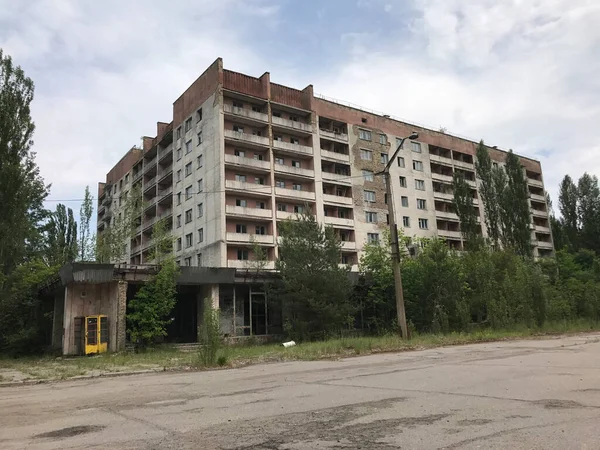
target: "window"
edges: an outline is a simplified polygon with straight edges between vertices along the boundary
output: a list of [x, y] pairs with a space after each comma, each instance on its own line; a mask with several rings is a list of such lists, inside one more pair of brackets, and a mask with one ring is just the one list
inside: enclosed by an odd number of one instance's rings
[[236, 108], [243, 108], [244, 106], [242, 102], [238, 101], [234, 101], [236, 100], [232, 101], [232, 106]]
[[181, 137], [181, 126], [177, 128], [176, 133], [176, 139], [180, 139]]
[[175, 261], [177, 266], [181, 266], [181, 262], [179, 259]]
[[192, 196], [192, 187], [191, 185], [187, 187], [186, 186], [185, 193], [185, 200], [189, 200]]
[[386, 192], [384, 195], [384, 203], [387, 204], [388, 204], [388, 195]]
[[275, 183], [276, 187], [281, 188], [285, 188], [285, 182], [282, 180], [277, 180], [276, 178]]
[[[203, 140], [202, 130], [197, 133], [197, 146], [200, 146], [202, 144]], [[191, 141], [190, 142], [191, 144]]]
[[493, 164], [493, 168], [498, 168], [498, 163], [494, 162], [491, 164]]
[[236, 199], [236, 206], [245, 207], [247, 207], [247, 200], [243, 199]]
[[371, 131], [360, 129], [359, 130], [359, 138], [362, 140], [371, 141]]
[[244, 224], [237, 224], [236, 227], [236, 233], [240, 233], [245, 234], [247, 233], [247, 226]]
[[384, 134], [380, 134], [379, 136], [379, 140], [380, 144], [384, 144], [383, 145], [387, 144], [387, 136]]
[[417, 199], [417, 209], [424, 210], [426, 210], [426, 200], [424, 199]]
[[193, 233], [188, 233], [190, 234], [186, 234], [185, 238], [186, 242], [186, 248], [188, 248], [192, 246], [193, 244]]
[[257, 136], [262, 136], [262, 132], [259, 130], [253, 130], [252, 133], [252, 135]]
[[289, 118], [292, 121], [298, 122], [296, 121], [298, 121], [298, 117], [296, 116], [294, 116], [290, 115]]
[[261, 113], [262, 111], [261, 107], [257, 106], [252, 106], [252, 111]]
[[129, 174], [126, 174], [125, 177], [125, 183], [128, 183], [129, 178]]
[[402, 207], [407, 207], [409, 206], [408, 197], [406, 196], [402, 196], [401, 199], [401, 203]]
[[365, 213], [366, 217], [366, 222], [369, 223], [376, 223], [377, 221], [377, 213], [373, 212], [367, 212]]
[[417, 160], [413, 161], [413, 169], [417, 171], [423, 171], [423, 163], [420, 161], [415, 161]]
[[197, 184], [198, 188], [198, 193], [204, 192], [203, 191], [203, 179], [199, 179], [201, 180], [198, 180]]
[[177, 205], [180, 205], [181, 203], [181, 192], [177, 193]]
[[198, 242], [201, 243], [203, 242], [204, 238], [203, 228], [199, 228], [201, 229], [198, 229]]
[[185, 222], [186, 224], [191, 222], [192, 220], [192, 209], [190, 209], [185, 212]]
[[176, 174], [176, 183], [180, 182], [182, 178], [182, 171], [180, 170], [178, 170]]
[[378, 243], [379, 241], [379, 234], [377, 233], [367, 233], [367, 241], [370, 243]]
[[372, 159], [372, 151], [364, 149], [360, 149], [360, 158], [363, 160], [367, 160], [371, 161]]
[[401, 168], [405, 168], [405, 159], [402, 157], [398, 157], [397, 160], [398, 166]]
[[240, 260], [248, 260], [248, 250], [244, 249], [238, 249], [237, 252], [237, 259]]
[[285, 204], [278, 203], [277, 206], [277, 210], [282, 212], [286, 212], [287, 210], [287, 205]]
[[425, 190], [425, 185], [424, 180], [421, 180], [415, 179], [415, 189], [420, 190]]
[[246, 182], [246, 175], [236, 174], [235, 176], [235, 180], [239, 182]]
[[301, 214], [305, 213], [304, 212], [304, 207], [300, 205], [294, 205], [294, 213]]
[[351, 264], [351, 256], [349, 255], [344, 255], [344, 253], [341, 257], [341, 263], [344, 264]]
[[292, 167], [299, 168], [301, 168], [301, 162], [299, 161], [292, 161]]
[[417, 142], [411, 142], [412, 150], [412, 151], [417, 153], [421, 153], [421, 144]]
[[363, 118], [365, 117], [361, 118], [361, 122], [363, 123], [367, 123], [367, 118]]
[[197, 110], [196, 114], [196, 118], [197, 122], [199, 122], [201, 121], [203, 117], [203, 113], [202, 108], [201, 108]]
[[182, 226], [182, 225], [181, 221], [182, 217], [181, 215], [177, 215], [176, 220], [176, 225], [178, 228]]
[[256, 226], [255, 229], [255, 234], [258, 235], [266, 235], [266, 228], [263, 226]]
[[197, 157], [197, 167], [198, 169], [202, 167], [203, 167], [203, 156], [202, 154]]
[[290, 139], [290, 143], [295, 144], [300, 144], [300, 143], [299, 139], [292, 137]]
[[374, 181], [374, 175], [372, 171], [368, 170], [362, 170], [362, 174], [365, 181]]
[[184, 259], [184, 266], [189, 266], [187, 267], [191, 266], [191, 257], [187, 257], [185, 258]]
[[265, 202], [257, 201], [256, 202], [256, 209], [265, 209]]
[[185, 143], [185, 153], [188, 154], [192, 151], [192, 141], [190, 140]]
[[364, 201], [369, 202], [375, 202], [376, 200], [376, 193], [373, 191], [364, 190]]
[[403, 216], [403, 227], [406, 228], [410, 228], [410, 217], [406, 216]]
[[298, 191], [302, 191], [302, 184], [297, 183], [293, 183], [292, 188], [294, 190]]
[[272, 114], [273, 117], [276, 117], [281, 118], [281, 113], [276, 111], [273, 111]]
[[188, 118], [185, 122], [185, 128], [184, 126], [185, 132], [190, 131], [192, 123], [192, 118]]
[[421, 229], [428, 229], [428, 219], [420, 218], [418, 220], [420, 230]]
[[264, 178], [260, 177], [255, 177], [254, 182], [256, 183], [254, 184], [264, 185]]
[[185, 170], [185, 175], [186, 177], [190, 175], [191, 175], [192, 171], [192, 164], [191, 162], [187, 164], [186, 163]]
[[407, 186], [407, 182], [406, 177], [402, 176], [399, 177], [400, 186], [404, 188], [408, 187]]
[[199, 253], [197, 255], [197, 265], [198, 267], [202, 266], [202, 255], [203, 254]]
[[254, 155], [254, 159], [257, 160], [262, 161], [263, 159], [263, 155], [261, 154], [255, 153]]
[[241, 150], [236, 150], [238, 149], [234, 150], [234, 155], [238, 157], [245, 157], [245, 151]]
[[276, 157], [275, 160], [275, 164], [284, 165], [284, 158]]
[[176, 242], [176, 245], [177, 251], [181, 251], [182, 249], [182, 239], [180, 238], [178, 238]]
[[383, 164], [387, 164], [389, 160], [389, 155], [386, 153], [381, 153], [381, 157], [380, 162]]
[[177, 161], [178, 159], [179, 161], [182, 157], [182, 149], [180, 148], [178, 148], [176, 152]]
[[281, 135], [274, 135], [274, 140], [279, 141], [283, 141], [283, 139]]
[[243, 127], [238, 125], [234, 125], [233, 127], [233, 131], [237, 132], [242, 133], [244, 132], [244, 128]]
[[203, 217], [203, 203], [201, 203], [197, 205], [197, 209], [198, 215], [199, 218]]

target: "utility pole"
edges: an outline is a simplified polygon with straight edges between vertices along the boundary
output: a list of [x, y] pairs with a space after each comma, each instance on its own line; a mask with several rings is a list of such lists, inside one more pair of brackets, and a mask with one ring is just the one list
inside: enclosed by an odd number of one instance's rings
[[396, 158], [406, 139], [418, 139], [418, 134], [414, 132], [407, 138], [403, 138], [398, 145], [396, 150], [388, 161], [383, 171], [378, 173], [378, 175], [384, 175], [385, 178], [388, 208], [392, 258], [393, 271], [395, 284], [395, 295], [397, 311], [397, 318], [401, 331], [403, 339], [409, 339], [408, 333], [404, 300], [400, 260], [400, 247], [398, 237], [398, 231], [395, 218], [394, 205], [392, 194], [392, 187], [391, 176], [389, 170]]

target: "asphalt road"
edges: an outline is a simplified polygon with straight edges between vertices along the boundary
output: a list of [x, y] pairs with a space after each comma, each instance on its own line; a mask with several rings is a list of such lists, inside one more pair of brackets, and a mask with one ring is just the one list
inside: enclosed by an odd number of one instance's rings
[[544, 340], [535, 340], [473, 345], [397, 354], [385, 354], [334, 361], [300, 362], [253, 366], [241, 369], [194, 373], [171, 373], [111, 378], [28, 386], [0, 388], [0, 449], [65, 449], [69, 448], [144, 449], [287, 449], [596, 449], [600, 449], [600, 334]]

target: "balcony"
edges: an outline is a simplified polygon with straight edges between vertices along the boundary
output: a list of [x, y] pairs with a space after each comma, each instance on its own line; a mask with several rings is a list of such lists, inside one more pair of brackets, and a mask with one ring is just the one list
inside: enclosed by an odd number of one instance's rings
[[294, 144], [278, 140], [273, 140], [273, 147], [277, 149], [295, 152], [307, 155], [313, 155], [313, 148], [311, 147], [299, 144]]
[[172, 177], [173, 171], [172, 166], [169, 166], [169, 167], [163, 170], [158, 171], [157, 179], [159, 183], [161, 182], [170, 176]]
[[338, 226], [349, 227], [354, 227], [354, 220], [352, 219], [342, 218], [329, 216], [325, 216], [324, 219], [324, 223], [328, 225]]
[[529, 178], [527, 178], [527, 183], [531, 186], [543, 188], [543, 183], [541, 180], [537, 180]]
[[289, 174], [298, 176], [314, 178], [314, 170], [310, 169], [306, 169], [280, 164], [275, 164], [274, 168], [275, 172]]
[[227, 129], [223, 131], [225, 138], [230, 140], [234, 142], [240, 142], [240, 141], [259, 146], [269, 146], [269, 139], [266, 137], [259, 136], [245, 133]]
[[227, 115], [232, 115], [238, 117], [242, 117], [262, 122], [268, 122], [268, 115], [263, 113], [254, 111], [250, 109], [239, 107], [234, 106], [229, 104], [224, 104], [223, 107], [224, 113]]
[[143, 174], [143, 170], [139, 170], [139, 171], [133, 174], [132, 179], [132, 183], [134, 183], [139, 180], [142, 176]]
[[132, 246], [131, 249], [130, 254], [133, 255], [134, 255], [140, 252], [142, 248], [142, 246], [140, 245], [135, 245], [137, 246]]
[[347, 143], [348, 141], [348, 135], [344, 133], [336, 133], [332, 131], [328, 130], [320, 129], [319, 132], [320, 137], [321, 137], [334, 140], [339, 142], [343, 142]]
[[226, 205], [226, 214], [231, 215], [255, 218], [272, 219], [272, 210], [268, 209], [263, 209], [246, 207], [230, 205]]
[[244, 233], [239, 233], [227, 232], [226, 237], [228, 242], [247, 243], [274, 244], [274, 235], [263, 235]]
[[445, 157], [438, 155], [430, 154], [429, 157], [430, 158], [430, 162], [432, 162], [444, 165], [451, 167], [453, 162], [454, 161], [450, 158]]
[[356, 250], [356, 242], [348, 241], [343, 241], [342, 240], [341, 245], [342, 250]]
[[275, 194], [278, 196], [288, 197], [307, 200], [315, 200], [316, 198], [315, 192], [306, 191], [291, 189], [275, 187]]
[[546, 211], [535, 209], [532, 208], [531, 211], [532, 215], [537, 217], [546, 218], [548, 217], [548, 212]]
[[157, 176], [155, 176], [148, 181], [144, 183], [144, 192], [146, 192], [150, 190], [151, 188], [155, 187], [157, 180]]
[[458, 168], [462, 168], [473, 171], [474, 169], [474, 164], [458, 160], [452, 160], [454, 164], [454, 166]]
[[153, 243], [153, 239], [149, 239], [145, 241], [141, 246], [144, 251], [149, 249], [152, 247]]
[[297, 213], [285, 211], [277, 211], [276, 214], [276, 218], [279, 220], [285, 220], [290, 218], [294, 219], [297, 215]]
[[169, 186], [169, 187], [163, 189], [159, 189], [158, 194], [158, 201], [160, 202], [164, 200], [168, 197], [172, 196], [173, 192], [173, 186]]
[[237, 156], [229, 154], [225, 154], [225, 163], [231, 165], [242, 167], [246, 167], [254, 169], [270, 170], [270, 161], [257, 160], [252, 158]]
[[550, 234], [551, 231], [549, 227], [538, 225], [534, 225], [535, 232], [541, 233], [544, 234]]
[[325, 203], [329, 203], [345, 205], [353, 206], [353, 198], [351, 197], [340, 196], [328, 194], [323, 194], [323, 200]]
[[449, 175], [445, 175], [433, 172], [431, 174], [432, 179], [438, 181], [448, 183], [452, 183], [453, 179], [453, 177]]
[[225, 180], [225, 188], [238, 191], [242, 191], [245, 193], [249, 193], [261, 195], [270, 195], [272, 191], [271, 186], [233, 180]]
[[455, 231], [439, 229], [437, 231], [439, 236], [444, 238], [455, 239], [459, 240], [462, 239], [462, 233], [459, 231]]
[[329, 180], [338, 183], [350, 185], [352, 184], [352, 180], [351, 175], [347, 174], [339, 174], [328, 172], [323, 171], [322, 174], [322, 178], [325, 180]]
[[538, 240], [536, 243], [537, 247], [543, 249], [548, 249], [553, 250], [554, 248], [552, 242], [540, 241]]
[[338, 161], [346, 163], [350, 163], [350, 155], [348, 154], [333, 152], [327, 150], [321, 149], [321, 157], [330, 160]]
[[436, 199], [453, 202], [454, 198], [454, 195], [450, 193], [446, 193], [438, 192], [434, 191], [434, 198]]
[[173, 153], [172, 149], [169, 145], [169, 147], [160, 150], [158, 154], [159, 163], [165, 160], [166, 158], [170, 156], [172, 159]]
[[530, 196], [530, 198], [531, 200], [545, 203], [546, 199], [545, 200], [545, 196], [531, 193]]
[[251, 270], [261, 268], [259, 269], [271, 270], [275, 269], [275, 261], [267, 261], [263, 262], [251, 260], [227, 260], [227, 267], [231, 268], [242, 269], [246, 269]]
[[441, 211], [436, 210], [435, 212], [436, 218], [437, 218], [454, 221], [458, 221], [459, 219], [457, 214], [453, 212]]
[[143, 172], [145, 173], [156, 167], [157, 157], [155, 156], [154, 158], [149, 161], [145, 162], [144, 161]]
[[280, 117], [272, 116], [272, 123], [273, 125], [285, 127], [304, 132], [308, 133], [312, 133], [312, 124], [308, 124], [303, 122], [290, 120], [286, 119]]

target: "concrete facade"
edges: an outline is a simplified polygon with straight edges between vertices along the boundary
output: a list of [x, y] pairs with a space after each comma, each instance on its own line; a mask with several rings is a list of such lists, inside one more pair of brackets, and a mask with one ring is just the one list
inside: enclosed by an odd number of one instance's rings
[[[474, 163], [477, 143], [444, 133], [423, 128], [314, 96], [312, 86], [298, 90], [272, 83], [268, 72], [257, 78], [223, 69], [222, 59], [218, 59], [174, 102], [172, 123], [158, 122], [156, 138], [145, 138], [141, 149], [132, 149], [99, 186], [98, 231], [110, 225], [110, 214], [119, 214], [114, 202], [108, 201], [106, 186], [112, 187], [112, 197], [131, 186], [141, 186], [146, 204], [134, 237], [128, 243], [123, 263], [142, 264], [150, 262], [152, 224], [160, 217], [168, 217], [175, 239], [174, 250], [180, 265], [245, 269], [253, 266], [253, 244], [264, 247], [269, 259], [266, 268], [273, 268], [277, 253], [277, 223], [300, 211], [310, 209], [319, 222], [333, 226], [343, 242], [342, 262], [356, 269], [364, 244], [370, 239], [378, 239], [387, 225], [387, 201], [394, 201], [397, 224], [409, 238], [439, 237], [455, 248], [462, 248], [458, 217], [454, 212], [451, 187], [452, 174], [460, 169], [471, 185], [475, 204], [479, 209], [483, 235], [486, 234]], [[527, 177], [531, 210], [531, 229], [535, 256], [552, 256], [553, 249], [541, 167], [538, 161], [520, 157]], [[406, 141], [400, 154], [403, 164], [392, 163], [392, 199], [386, 199], [382, 177], [374, 175], [395, 150], [398, 141], [413, 131], [420, 133], [417, 142]], [[504, 164], [506, 152], [490, 147], [490, 157], [498, 164]]]

